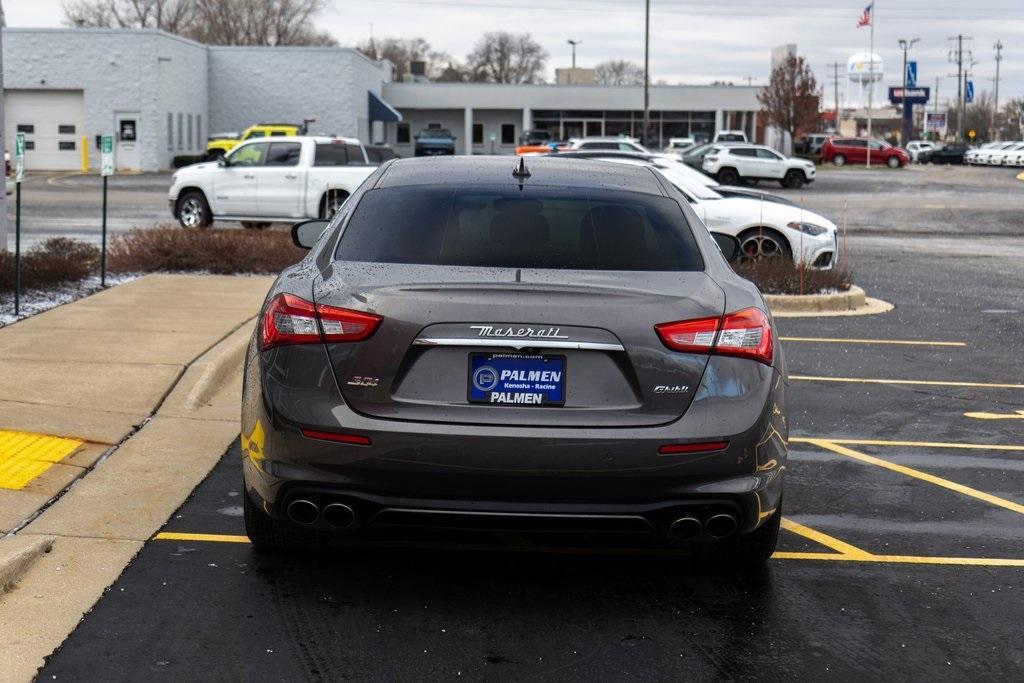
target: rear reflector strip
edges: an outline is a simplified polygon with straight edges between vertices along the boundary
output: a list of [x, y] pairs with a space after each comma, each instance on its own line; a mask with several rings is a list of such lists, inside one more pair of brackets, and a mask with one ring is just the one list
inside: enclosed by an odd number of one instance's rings
[[326, 432], [302, 428], [301, 433], [308, 438], [323, 440], [354, 445], [360, 445], [367, 446], [371, 445], [371, 441], [369, 437], [360, 435]]
[[681, 444], [667, 444], [659, 447], [659, 454], [667, 455], [670, 454], [678, 454], [711, 452], [723, 450], [729, 446], [729, 441], [719, 441], [717, 442], [712, 442]]

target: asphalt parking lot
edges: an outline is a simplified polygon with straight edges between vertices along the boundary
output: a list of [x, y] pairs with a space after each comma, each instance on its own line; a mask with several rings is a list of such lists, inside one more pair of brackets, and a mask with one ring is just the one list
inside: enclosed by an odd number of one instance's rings
[[[1024, 185], [1001, 169], [921, 170], [901, 172], [855, 170], [828, 172], [800, 195], [816, 210], [848, 202], [851, 260], [858, 284], [897, 308], [883, 315], [778, 320], [789, 364], [791, 441], [781, 552], [760, 572], [743, 574], [701, 569], [684, 555], [507, 534], [344, 545], [317, 555], [265, 556], [254, 554], [243, 536], [237, 444], [130, 566], [43, 669], [39, 678], [156, 679], [513, 679], [895, 677], [962, 679], [1020, 679], [1024, 661], [1019, 635], [1024, 571], [1024, 406], [1024, 308], [1021, 191]], [[953, 204], [955, 197], [991, 197], [983, 212]], [[854, 198], [882, 208], [858, 210]]]

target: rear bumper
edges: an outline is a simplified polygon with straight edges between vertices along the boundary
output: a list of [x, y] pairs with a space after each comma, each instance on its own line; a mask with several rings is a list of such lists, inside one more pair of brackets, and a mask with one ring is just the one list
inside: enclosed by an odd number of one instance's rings
[[[258, 356], [248, 366], [242, 418], [243, 467], [248, 495], [270, 515], [282, 519], [286, 505], [297, 496], [313, 496], [319, 504], [338, 501], [351, 505], [366, 524], [393, 523], [395, 519], [464, 519], [505, 528], [509, 521], [552, 526], [591, 523], [660, 528], [681, 509], [699, 505], [733, 509], [743, 531], [753, 530], [778, 505], [786, 461], [785, 383], [779, 371], [757, 364], [758, 382], [749, 373], [753, 361], [713, 356], [699, 393], [684, 416], [671, 424], [636, 428], [537, 428], [394, 421], [369, 417], [352, 411], [339, 397], [321, 418], [290, 388], [264, 385], [260, 392]], [[728, 440], [727, 449], [709, 453], [659, 455], [660, 444]], [[370, 437], [371, 446], [349, 445], [306, 438], [299, 426]]]

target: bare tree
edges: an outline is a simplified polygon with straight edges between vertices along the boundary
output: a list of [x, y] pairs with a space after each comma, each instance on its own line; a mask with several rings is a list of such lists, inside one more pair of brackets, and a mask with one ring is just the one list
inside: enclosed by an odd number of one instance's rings
[[599, 85], [623, 86], [630, 85], [642, 85], [644, 81], [644, 72], [642, 67], [632, 62], [625, 60], [610, 60], [598, 64], [595, 68], [595, 82]]
[[[998, 139], [991, 126], [993, 118], [994, 98], [991, 92], [983, 91], [978, 94], [971, 103], [967, 104], [964, 113], [964, 132], [974, 130], [975, 134], [974, 141], [989, 141]], [[958, 129], [958, 121], [959, 111], [956, 107], [949, 111], [949, 120], [948, 125], [950, 130]]]
[[772, 71], [769, 84], [759, 92], [757, 96], [767, 123], [789, 133], [791, 140], [795, 141], [800, 131], [813, 131], [818, 125], [820, 120], [819, 107], [820, 94], [817, 82], [809, 66], [803, 57], [791, 55]]
[[316, 29], [314, 19], [328, 4], [328, 0], [74, 0], [64, 4], [65, 23], [72, 26], [86, 27], [156, 28], [209, 44], [232, 45], [336, 45], [334, 38], [327, 33]]
[[548, 52], [528, 34], [515, 34], [503, 31], [486, 33], [477, 43], [467, 60], [472, 79], [481, 82], [508, 83], [534, 83], [543, 82], [543, 74], [548, 56]]

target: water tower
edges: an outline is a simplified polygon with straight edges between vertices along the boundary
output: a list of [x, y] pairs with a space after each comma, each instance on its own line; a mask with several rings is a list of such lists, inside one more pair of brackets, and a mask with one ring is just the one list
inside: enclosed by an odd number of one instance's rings
[[[847, 76], [851, 85], [851, 93], [857, 88], [860, 93], [860, 106], [865, 108], [868, 104], [868, 92], [876, 88], [877, 84], [882, 81], [884, 65], [882, 58], [877, 54], [861, 52], [853, 55], [847, 61]], [[877, 93], [873, 93], [871, 99], [876, 105], [879, 101]]]

